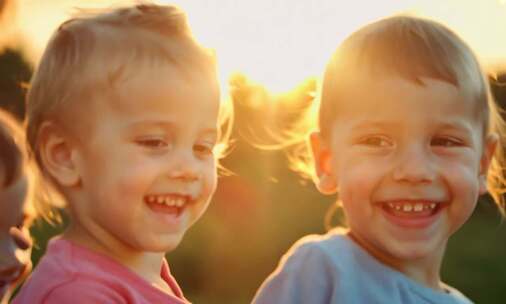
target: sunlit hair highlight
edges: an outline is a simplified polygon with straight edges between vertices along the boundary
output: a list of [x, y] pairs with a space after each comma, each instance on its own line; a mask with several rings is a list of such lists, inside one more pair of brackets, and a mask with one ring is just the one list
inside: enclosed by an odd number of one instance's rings
[[[55, 182], [42, 166], [38, 145], [39, 128], [44, 121], [53, 121], [63, 128], [70, 128], [76, 123], [72, 120], [98, 96], [108, 96], [118, 90], [141, 71], [147, 71], [169, 65], [182, 77], [189, 80], [195, 77], [204, 77], [219, 86], [214, 52], [200, 45], [194, 38], [187, 23], [186, 13], [174, 6], [152, 4], [147, 2], [139, 5], [101, 10], [81, 10], [58, 28], [51, 38], [32, 79], [27, 96], [27, 139], [31, 153], [46, 179], [46, 191], [41, 191], [38, 207], [42, 215], [49, 221], [55, 218], [54, 207], [63, 207], [65, 203]], [[221, 101], [220, 120], [220, 139], [216, 153], [218, 158], [222, 157], [227, 146], [232, 112], [230, 103]]]

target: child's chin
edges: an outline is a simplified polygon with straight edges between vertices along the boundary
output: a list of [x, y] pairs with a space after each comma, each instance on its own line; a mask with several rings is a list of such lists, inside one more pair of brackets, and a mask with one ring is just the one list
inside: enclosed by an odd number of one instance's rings
[[146, 251], [155, 252], [169, 252], [175, 249], [181, 242], [184, 235], [184, 233], [180, 233], [176, 235], [172, 234], [168, 236], [160, 236], [157, 242], [151, 242], [151, 244], [146, 244], [145, 249]]
[[403, 261], [408, 262], [413, 261], [417, 261], [429, 258], [434, 255], [435, 252], [438, 251], [436, 248], [430, 248], [427, 246], [420, 245], [422, 246], [406, 246], [402, 249], [392, 253], [397, 259]]

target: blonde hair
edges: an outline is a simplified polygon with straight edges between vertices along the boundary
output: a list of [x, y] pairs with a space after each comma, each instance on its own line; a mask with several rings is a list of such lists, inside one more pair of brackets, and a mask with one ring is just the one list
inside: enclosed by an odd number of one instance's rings
[[[65, 115], [84, 105], [98, 95], [103, 95], [115, 90], [119, 84], [126, 81], [142, 67], [155, 68], [161, 65], [169, 65], [177, 69], [182, 77], [191, 77], [191, 71], [202, 74], [212, 81], [218, 82], [214, 53], [198, 44], [192, 35], [184, 12], [177, 7], [144, 3], [132, 6], [102, 10], [92, 10], [80, 11], [76, 16], [60, 25], [48, 43], [31, 83], [27, 96], [27, 139], [32, 155], [46, 179], [45, 188], [36, 202], [39, 212], [48, 220], [55, 219], [54, 207], [62, 207], [65, 203], [50, 175], [44, 170], [38, 150], [38, 129], [44, 121], [55, 121], [61, 124], [71, 124], [64, 119], [75, 115]], [[220, 124], [230, 126], [231, 109], [222, 106], [220, 113]], [[220, 142], [223, 151], [226, 144], [230, 128], [220, 128]]]
[[445, 26], [434, 21], [412, 16], [400, 15], [383, 19], [367, 25], [350, 35], [333, 54], [326, 68], [319, 96], [311, 108], [308, 108], [294, 129], [286, 130], [281, 137], [283, 145], [289, 149], [288, 154], [292, 168], [306, 177], [314, 177], [314, 164], [306, 141], [310, 128], [319, 129], [324, 139], [328, 139], [331, 125], [339, 110], [339, 103], [350, 102], [341, 92], [340, 82], [358, 70], [368, 72], [373, 79], [392, 75], [399, 76], [421, 86], [425, 85], [421, 78], [433, 78], [453, 84], [476, 101], [477, 115], [483, 122], [483, 135], [494, 133], [499, 134], [499, 142], [488, 173], [487, 178], [489, 192], [503, 214], [505, 206], [503, 195], [505, 191], [505, 178], [504, 173], [505, 161], [504, 150], [506, 126], [497, 106], [491, 95], [488, 81], [475, 55], [469, 46], [452, 31]]

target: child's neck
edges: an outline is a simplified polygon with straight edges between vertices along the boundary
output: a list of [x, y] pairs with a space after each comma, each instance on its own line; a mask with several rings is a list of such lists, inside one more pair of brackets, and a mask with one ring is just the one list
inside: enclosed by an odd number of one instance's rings
[[415, 281], [423, 285], [436, 290], [440, 291], [444, 291], [443, 285], [441, 281], [439, 271], [441, 265], [440, 262], [436, 268], [431, 262], [427, 260], [419, 260], [421, 261], [410, 262], [403, 265], [396, 269], [400, 271]]
[[160, 276], [164, 255], [162, 252], [149, 252], [136, 250], [113, 237], [105, 231], [98, 229], [92, 232], [85, 229], [79, 225], [74, 224], [70, 224], [62, 237], [88, 249], [100, 253], [109, 257], [128, 268], [132, 271], [137, 274], [156, 287], [164, 291], [173, 294], [163, 281]]
[[440, 291], [444, 291], [445, 289], [440, 277], [440, 270], [446, 246], [442, 246], [441, 252], [436, 252], [428, 257], [412, 260], [400, 260], [390, 256], [371, 246], [366, 242], [364, 242], [351, 231], [347, 234], [352, 240], [382, 263], [406, 275], [406, 276], [424, 286]]

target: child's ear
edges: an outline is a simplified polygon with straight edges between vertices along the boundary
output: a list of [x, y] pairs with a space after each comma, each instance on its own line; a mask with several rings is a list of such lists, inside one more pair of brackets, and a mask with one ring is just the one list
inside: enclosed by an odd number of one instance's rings
[[498, 135], [494, 133], [487, 135], [484, 146], [480, 162], [479, 181], [479, 191], [480, 195], [487, 193], [487, 173], [498, 143]]
[[325, 142], [322, 138], [320, 132], [314, 132], [310, 134], [310, 139], [311, 147], [313, 155], [315, 170], [316, 175], [315, 184], [319, 191], [324, 194], [333, 194], [337, 192], [337, 180], [335, 175], [332, 169], [332, 156], [330, 148]]
[[40, 126], [39, 133], [39, 146], [41, 161], [45, 169], [60, 185], [69, 187], [77, 185], [80, 181], [80, 177], [75, 163], [73, 152], [74, 154], [73, 148], [67, 136], [55, 123], [46, 121]]

